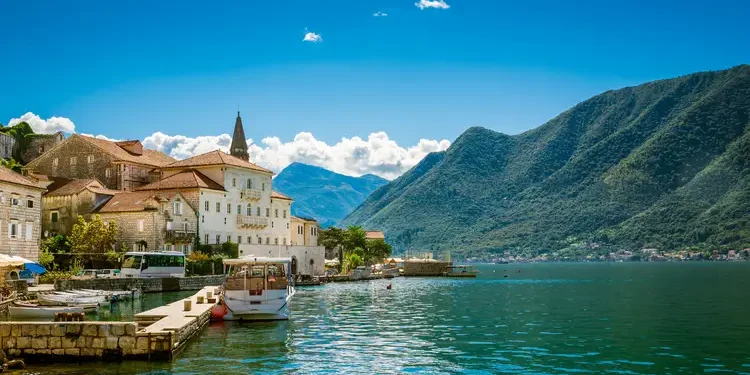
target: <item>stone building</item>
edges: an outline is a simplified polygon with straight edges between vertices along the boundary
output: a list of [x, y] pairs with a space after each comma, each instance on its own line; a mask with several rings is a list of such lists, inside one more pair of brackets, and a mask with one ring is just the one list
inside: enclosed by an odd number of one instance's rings
[[155, 170], [176, 160], [160, 152], [143, 148], [142, 144], [138, 140], [116, 142], [74, 134], [27, 164], [24, 168], [27, 174], [41, 174], [53, 177], [62, 177], [76, 179], [97, 179], [107, 188], [111, 189], [129, 191], [158, 179], [159, 175]]
[[69, 235], [73, 226], [77, 221], [79, 214], [87, 220], [91, 220], [91, 211], [100, 206], [119, 191], [108, 189], [96, 179], [88, 179], [74, 180], [58, 177], [37, 176], [41, 179], [44, 178], [48, 179], [47, 191], [42, 197], [42, 228], [45, 237], [52, 236], [59, 234]]
[[15, 138], [9, 135], [4, 133], [0, 133], [0, 158], [9, 159], [13, 157], [13, 152], [15, 145]]
[[125, 250], [166, 250], [181, 251], [187, 254], [192, 251], [197, 229], [197, 219], [195, 211], [184, 196], [176, 191], [164, 191], [147, 190], [132, 192], [119, 192], [100, 207], [93, 211], [101, 216], [104, 222], [117, 222], [119, 233], [119, 242], [124, 245]]
[[0, 253], [10, 255], [17, 255], [33, 261], [38, 261], [39, 255], [41, 224], [41, 196], [44, 189], [36, 181], [16, 173], [4, 167], [0, 167]]
[[28, 163], [35, 159], [47, 151], [53, 148], [65, 140], [64, 134], [60, 131], [53, 134], [35, 134], [31, 136], [27, 148], [22, 156], [23, 158], [23, 162]]

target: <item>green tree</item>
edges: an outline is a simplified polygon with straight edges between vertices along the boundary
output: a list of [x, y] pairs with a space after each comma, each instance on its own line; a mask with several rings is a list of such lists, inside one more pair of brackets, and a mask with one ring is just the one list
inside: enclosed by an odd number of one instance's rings
[[229, 241], [222, 243], [221, 248], [221, 254], [225, 255], [225, 258], [238, 258], [239, 256], [239, 245], [236, 243]]
[[362, 258], [360, 254], [357, 254], [362, 250], [358, 248], [346, 253], [344, 261], [342, 265], [344, 274], [354, 269], [359, 266], [362, 266], [364, 263]]
[[366, 234], [365, 230], [360, 226], [348, 226], [344, 234], [343, 243], [344, 250], [350, 250], [356, 249], [354, 248], [366, 249], [367, 245], [367, 241]]
[[100, 215], [96, 215], [88, 222], [79, 214], [77, 223], [74, 225], [69, 239], [72, 251], [81, 255], [103, 254], [114, 249], [114, 246], [117, 242], [118, 232], [118, 228], [115, 222], [110, 222], [108, 226], [102, 219]]
[[366, 256], [366, 261], [372, 264], [382, 262], [385, 258], [390, 257], [392, 253], [392, 246], [381, 239], [367, 241], [367, 247], [365, 252]]
[[14, 158], [11, 158], [7, 160], [3, 159], [0, 159], [0, 165], [1, 165], [15, 172], [20, 173], [21, 173], [23, 165], [17, 162]]

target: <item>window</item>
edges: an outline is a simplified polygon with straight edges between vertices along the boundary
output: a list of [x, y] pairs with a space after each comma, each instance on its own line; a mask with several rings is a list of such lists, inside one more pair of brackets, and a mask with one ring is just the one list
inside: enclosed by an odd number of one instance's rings
[[224, 223], [226, 226], [227, 221], [226, 216], [224, 219]]
[[241, 205], [237, 205], [237, 214], [240, 215], [241, 215], [242, 211], [242, 207]]
[[270, 244], [270, 238], [268, 237], [266, 237], [266, 243], [267, 245]]
[[137, 221], [137, 225], [139, 233], [144, 231], [144, 221], [145, 220], [141, 219]]
[[27, 202], [27, 208], [33, 208], [34, 206], [34, 201], [30, 199], [28, 199]]
[[286, 225], [288, 230], [290, 228], [290, 224], [288, 223]]
[[279, 210], [277, 209], [275, 209], [275, 217], [277, 218], [279, 217], [278, 213], [279, 215]]
[[106, 178], [110, 178], [111, 176], [111, 168], [106, 168], [105, 171], [105, 176]]
[[205, 234], [205, 244], [209, 244], [209, 235], [207, 234]]
[[287, 211], [285, 210], [283, 210], [283, 218], [286, 218], [287, 216]]
[[276, 238], [274, 240], [274, 245], [278, 245], [279, 244], [279, 240], [280, 239]]
[[17, 238], [18, 236], [18, 225], [16, 222], [13, 222], [9, 223], [9, 229], [8, 234], [9, 232], [9, 238]]
[[261, 216], [261, 209], [262, 208], [258, 207], [256, 209], [256, 216]]
[[77, 164], [77, 157], [74, 156], [70, 158], [70, 165], [73, 166]]
[[88, 155], [87, 158], [87, 162], [90, 164], [94, 162], [94, 155]]
[[219, 213], [220, 211], [221, 204], [222, 203], [218, 202], [216, 204], [216, 212]]
[[229, 203], [227, 203], [227, 214], [231, 214], [231, 204]]
[[59, 160], [58, 158], [54, 158], [53, 161], [53, 163], [52, 163], [54, 167], [57, 167], [58, 165]]
[[272, 220], [271, 223], [272, 229], [274, 227], [274, 223]]
[[287, 245], [287, 239], [285, 238], [283, 238], [283, 245]]
[[253, 237], [249, 236], [247, 238], [247, 243], [250, 244], [252, 243], [252, 238]]
[[219, 244], [220, 244], [220, 235], [216, 235], [216, 242], [214, 243]]
[[247, 216], [252, 216], [252, 208], [250, 204], [248, 204], [247, 207]]
[[270, 208], [266, 208], [266, 217], [270, 217]]
[[19, 205], [19, 198], [16, 196], [12, 196], [11, 199], [11, 205]]
[[205, 216], [202, 216], [201, 218], [201, 222], [204, 223], [205, 223]]
[[50, 219], [52, 223], [54, 223], [58, 222], [58, 212], [51, 212], [51, 217]]
[[262, 244], [262, 239], [259, 235], [257, 238], [258, 239], [257, 243], [260, 244]]
[[242, 236], [237, 235], [239, 236], [237, 238], [237, 243], [240, 244], [242, 243]]
[[235, 187], [236, 187], [236, 178], [232, 178], [232, 186]]
[[262, 191], [265, 191], [265, 183], [262, 183]]
[[176, 215], [182, 215], [183, 212], [182, 207], [182, 202], [178, 200], [173, 203], [173, 214]]
[[187, 232], [188, 230], [188, 223], [183, 223], [183, 231]]
[[247, 188], [250, 189], [252, 188], [252, 179], [248, 179], [247, 182]]
[[209, 203], [207, 200], [204, 204], [204, 209], [207, 213], [209, 210]]

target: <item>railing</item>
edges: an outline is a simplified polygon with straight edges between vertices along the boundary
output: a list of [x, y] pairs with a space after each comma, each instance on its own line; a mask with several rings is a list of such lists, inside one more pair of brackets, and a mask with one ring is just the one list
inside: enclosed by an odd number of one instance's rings
[[175, 230], [167, 230], [166, 233], [166, 240], [192, 240], [195, 236], [196, 235], [195, 231]]
[[262, 195], [262, 191], [257, 189], [251, 189], [247, 188], [242, 190], [242, 196], [244, 199], [253, 200], [260, 200]]
[[237, 225], [243, 227], [268, 227], [268, 218], [262, 217], [256, 217], [244, 215], [237, 215]]

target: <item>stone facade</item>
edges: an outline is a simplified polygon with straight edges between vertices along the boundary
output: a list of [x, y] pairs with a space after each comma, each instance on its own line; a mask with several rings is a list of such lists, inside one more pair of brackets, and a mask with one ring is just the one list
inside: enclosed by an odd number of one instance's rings
[[[184, 196], [176, 192], [145, 192], [118, 193], [98, 211], [104, 221], [117, 223], [119, 232], [119, 240], [124, 246], [126, 250], [169, 250], [180, 251], [186, 254], [191, 253], [197, 229], [197, 219], [195, 211]], [[138, 244], [141, 240], [147, 242], [145, 248]], [[152, 203], [146, 201], [151, 199]], [[117, 201], [122, 198], [121, 202]]]
[[29, 173], [77, 179], [85, 179], [94, 178], [101, 182], [109, 189], [132, 191], [137, 187], [152, 182], [158, 175], [151, 172], [161, 163], [165, 163], [170, 158], [163, 154], [157, 156], [153, 155], [156, 151], [142, 149], [143, 155], [132, 154], [127, 146], [116, 143], [73, 134], [72, 136], [35, 159], [24, 168]]
[[112, 197], [113, 192], [102, 191], [105, 189], [96, 189], [102, 185], [95, 181], [92, 185], [81, 190], [70, 194], [45, 194], [42, 198], [42, 227], [45, 237], [61, 234], [68, 235], [72, 230], [73, 225], [76, 223], [79, 215], [83, 216], [87, 220], [91, 219], [93, 209]]
[[318, 240], [320, 228], [317, 221], [313, 219], [303, 218], [293, 216], [291, 220], [291, 245], [308, 246], [318, 246]]
[[209, 276], [197, 276], [178, 278], [126, 278], [104, 279], [76, 280], [57, 280], [55, 283], [55, 289], [61, 291], [77, 289], [118, 290], [140, 290], [147, 293], [152, 292], [163, 292], [187, 290], [199, 290], [207, 286], [222, 285], [224, 281], [224, 275], [213, 275]]
[[65, 135], [61, 132], [57, 132], [53, 134], [35, 134], [31, 139], [23, 155], [23, 161], [27, 163], [35, 159], [47, 151], [51, 149], [65, 140]]
[[5, 168], [0, 171], [0, 253], [10, 255], [17, 255], [36, 262], [39, 257], [39, 251], [41, 228], [41, 209], [42, 201], [41, 197], [43, 188], [34, 185], [32, 181], [26, 179], [28, 184], [20, 184], [3, 176], [7, 175], [10, 179], [24, 178]]
[[0, 133], [0, 158], [9, 159], [13, 157], [13, 152], [15, 145], [15, 138], [9, 135], [4, 133]]

